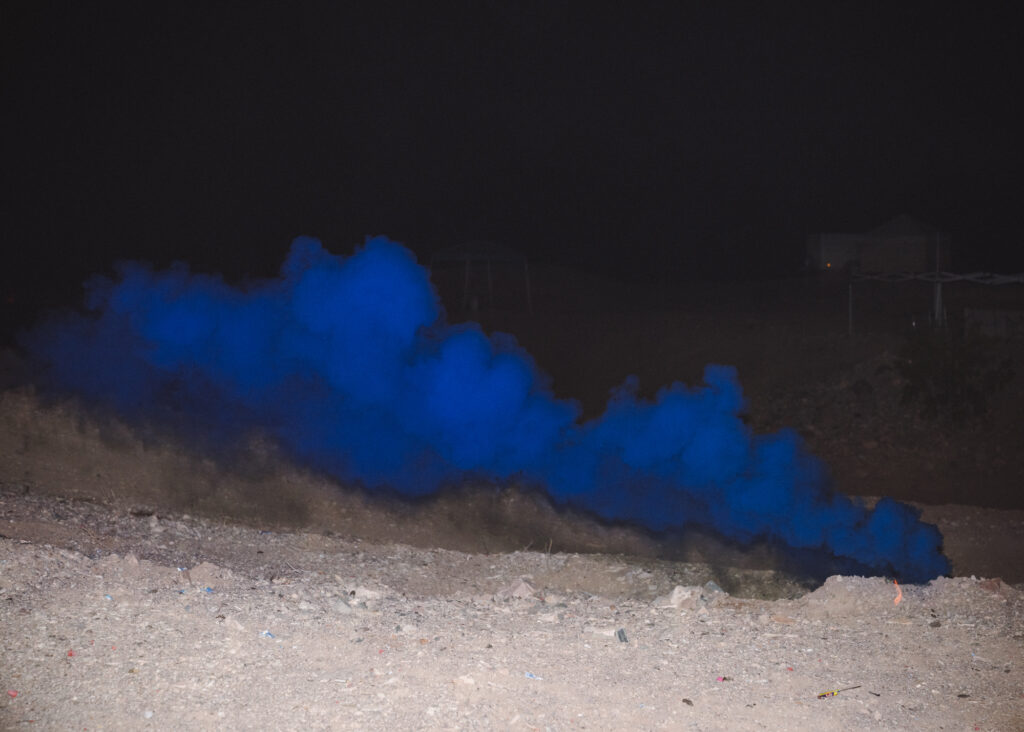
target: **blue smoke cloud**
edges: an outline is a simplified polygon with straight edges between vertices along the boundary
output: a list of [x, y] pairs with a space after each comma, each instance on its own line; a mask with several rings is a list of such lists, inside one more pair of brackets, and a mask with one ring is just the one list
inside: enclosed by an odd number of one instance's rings
[[370, 239], [349, 258], [329, 254], [316, 239], [296, 238], [278, 278], [235, 289], [217, 277], [190, 273], [183, 265], [159, 272], [138, 263], [121, 264], [116, 279], [97, 279], [88, 285], [87, 313], [58, 319], [36, 328], [25, 340], [30, 352], [42, 360], [54, 385], [109, 405], [128, 416], [176, 415], [210, 438], [235, 439], [254, 429], [271, 435], [296, 458], [342, 479], [418, 497], [474, 475], [542, 484], [556, 502], [589, 510], [606, 519], [636, 522], [656, 531], [700, 523], [742, 541], [768, 537], [798, 548], [820, 548], [908, 581], [925, 581], [950, 571], [936, 527], [922, 523], [913, 508], [884, 498], [872, 511], [833, 490], [822, 462], [804, 451], [794, 431], [755, 436], [739, 417], [745, 402], [733, 367], [707, 366], [702, 387], [671, 384], [650, 400], [639, 399], [632, 379], [613, 393], [603, 416], [582, 424], [577, 403], [554, 398], [548, 380], [510, 335], [485, 335], [476, 325], [448, 326], [426, 272], [407, 249], [384, 238]]

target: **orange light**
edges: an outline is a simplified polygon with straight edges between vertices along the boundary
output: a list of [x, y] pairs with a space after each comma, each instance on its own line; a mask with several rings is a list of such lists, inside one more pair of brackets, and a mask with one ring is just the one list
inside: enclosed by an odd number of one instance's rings
[[827, 262], [826, 264], [826, 268], [830, 269], [832, 267], [831, 262]]
[[896, 587], [897, 591], [897, 595], [894, 599], [894, 605], [898, 605], [901, 601], [902, 597], [902, 590], [899, 585], [897, 580], [894, 579], [894, 583]]

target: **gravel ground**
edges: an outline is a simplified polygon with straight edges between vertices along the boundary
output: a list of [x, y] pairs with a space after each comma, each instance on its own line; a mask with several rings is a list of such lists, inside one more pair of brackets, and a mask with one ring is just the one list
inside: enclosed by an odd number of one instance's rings
[[[4, 628], [0, 670], [7, 692], [0, 703], [3, 728], [76, 729], [692, 729], [697, 730], [1024, 729], [1024, 592], [997, 579], [941, 578], [925, 586], [897, 586], [887, 579], [834, 576], [817, 590], [789, 600], [735, 598], [704, 577], [708, 568], [660, 564], [620, 556], [533, 552], [479, 554], [357, 541], [315, 533], [271, 531], [188, 517], [137, 516], [122, 510], [87, 504], [93, 519], [106, 515], [106, 539], [127, 551], [81, 553], [52, 542], [62, 529], [68, 538], [95, 530], [74, 519], [79, 506], [59, 499], [6, 493], [2, 500], [4, 539], [0, 540], [0, 624]], [[189, 551], [207, 557], [198, 564], [177, 564]], [[38, 517], [33, 527], [18, 526], [26, 511]], [[819, 693], [856, 686], [821, 700]]]

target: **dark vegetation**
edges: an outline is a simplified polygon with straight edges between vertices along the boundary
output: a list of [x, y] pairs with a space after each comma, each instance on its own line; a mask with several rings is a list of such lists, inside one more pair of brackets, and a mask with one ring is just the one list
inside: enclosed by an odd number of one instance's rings
[[903, 404], [916, 405], [924, 417], [931, 419], [946, 418], [959, 426], [989, 415], [991, 402], [1014, 378], [1013, 357], [998, 340], [973, 333], [965, 333], [959, 327], [917, 329], [911, 333], [895, 362], [897, 370], [905, 381], [902, 397]]

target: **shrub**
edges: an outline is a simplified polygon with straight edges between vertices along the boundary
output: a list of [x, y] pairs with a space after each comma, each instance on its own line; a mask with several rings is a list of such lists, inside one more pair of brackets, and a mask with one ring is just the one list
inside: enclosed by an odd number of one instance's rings
[[965, 334], [958, 328], [923, 328], [912, 331], [896, 359], [895, 366], [904, 381], [901, 403], [918, 405], [923, 416], [933, 419], [946, 417], [958, 425], [986, 415], [989, 409], [989, 399], [1010, 382], [1014, 376], [1012, 358], [1001, 349], [998, 341], [973, 333]]

